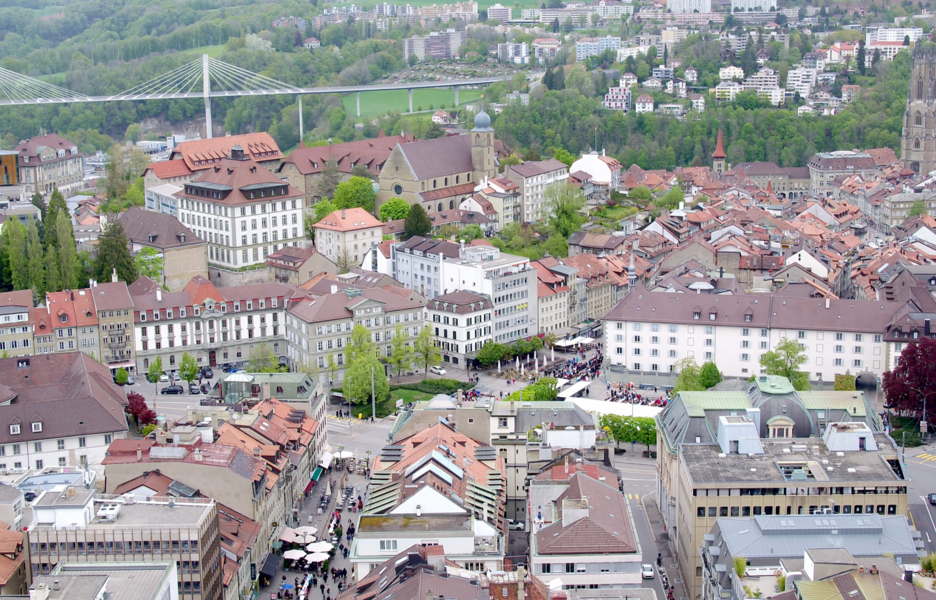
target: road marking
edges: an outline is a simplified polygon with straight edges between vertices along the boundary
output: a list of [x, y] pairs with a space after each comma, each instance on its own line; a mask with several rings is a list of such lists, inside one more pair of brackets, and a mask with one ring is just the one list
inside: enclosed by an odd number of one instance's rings
[[927, 453], [922, 453], [920, 454], [915, 456], [909, 457], [927, 461], [936, 461], [936, 455], [931, 454]]
[[[924, 505], [924, 509], [925, 509], [930, 519], [932, 527], [936, 532], [936, 522], [933, 517], [932, 512], [929, 510], [926, 498], [924, 496], [920, 496], [921, 500], [923, 500]], [[929, 535], [927, 535], [928, 540], [929, 542]]]

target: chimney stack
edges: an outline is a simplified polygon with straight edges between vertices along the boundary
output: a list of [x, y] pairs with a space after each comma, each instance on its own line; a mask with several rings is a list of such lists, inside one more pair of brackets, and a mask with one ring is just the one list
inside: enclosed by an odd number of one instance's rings
[[114, 283], [118, 282], [118, 277], [116, 272], [116, 268], [115, 268], [113, 269], [112, 270], [112, 277], [111, 281]]
[[330, 288], [331, 290], [331, 294], [336, 294], [338, 291], [338, 287], [336, 284], [332, 284]]
[[156, 297], [158, 302], [162, 302], [162, 290], [159, 288], [157, 288], [156, 291]]
[[142, 445], [138, 444], [136, 450], [137, 462], [141, 462], [142, 460], [142, 451], [141, 446]]
[[346, 209], [343, 208], [342, 210], [341, 217], [342, 219], [346, 219]]

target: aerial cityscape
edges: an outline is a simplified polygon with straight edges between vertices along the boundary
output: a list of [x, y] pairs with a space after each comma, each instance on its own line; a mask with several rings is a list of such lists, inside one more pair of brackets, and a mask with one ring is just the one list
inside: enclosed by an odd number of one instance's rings
[[543, 0], [386, 3], [363, 1], [29, 0], [0, 7], [0, 599], [71, 600], [936, 600], [936, 449], [930, 436], [936, 414], [936, 6], [924, 3], [859, 0]]

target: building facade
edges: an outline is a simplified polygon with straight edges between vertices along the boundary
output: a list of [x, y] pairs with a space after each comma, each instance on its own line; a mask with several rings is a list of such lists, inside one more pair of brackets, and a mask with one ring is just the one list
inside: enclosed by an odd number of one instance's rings
[[454, 291], [438, 296], [426, 304], [427, 324], [431, 328], [436, 341], [442, 352], [443, 361], [456, 365], [466, 365], [468, 361], [474, 359], [485, 342], [492, 340], [493, 306], [489, 298], [472, 292], [464, 291]]
[[235, 145], [227, 158], [220, 159], [198, 173], [192, 182], [186, 183], [182, 191], [177, 192], [179, 220], [200, 238], [208, 242], [208, 260], [211, 267], [227, 271], [263, 268], [268, 255], [285, 245], [297, 245], [305, 238], [303, 230], [303, 194], [259, 163], [251, 160], [241, 147]]
[[56, 188], [67, 197], [72, 192], [80, 190], [83, 184], [83, 167], [82, 156], [76, 145], [56, 134], [48, 134], [28, 139], [19, 143], [14, 149], [17, 154], [19, 169], [19, 183], [24, 185], [24, 193], [28, 197], [37, 192], [49, 196]]
[[544, 212], [544, 204], [546, 197], [546, 190], [554, 184], [562, 183], [568, 180], [569, 172], [568, 166], [556, 159], [552, 158], [541, 161], [528, 161], [518, 165], [513, 165], [505, 168], [504, 177], [515, 184], [520, 188], [522, 203], [521, 217], [523, 222], [532, 222], [541, 220], [547, 216]]
[[314, 225], [317, 250], [344, 271], [360, 264], [367, 251], [381, 242], [383, 233], [383, 224], [362, 208], [351, 208], [333, 212]]

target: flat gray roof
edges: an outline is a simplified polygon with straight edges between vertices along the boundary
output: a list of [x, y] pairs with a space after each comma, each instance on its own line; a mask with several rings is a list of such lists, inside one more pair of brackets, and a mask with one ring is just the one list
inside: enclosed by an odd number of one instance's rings
[[[105, 522], [96, 517], [90, 526], [110, 527], [117, 526], [121, 527], [154, 525], [169, 526], [187, 526], [196, 527], [207, 515], [211, 508], [211, 503], [185, 503], [177, 501], [172, 509], [165, 503], [142, 503], [138, 502], [123, 505], [115, 522]], [[95, 512], [101, 504], [95, 503]]]
[[[50, 595], [50, 599], [65, 598], [71, 599], [84, 597], [72, 592], [80, 587], [68, 588], [67, 596], [65, 592], [67, 587], [66, 580], [75, 581], [85, 588], [93, 587], [92, 583], [84, 583], [80, 580], [95, 581], [105, 577], [107, 593], [115, 600], [152, 600], [157, 597], [156, 592], [164, 583], [170, 575], [172, 563], [167, 561], [159, 561], [144, 563], [59, 563], [52, 575], [43, 576], [37, 580], [48, 583], [59, 579], [61, 596]], [[168, 585], [177, 586], [176, 580], [172, 580]]]
[[[890, 439], [884, 434], [874, 434], [879, 451], [831, 452], [821, 438], [797, 438], [778, 441], [765, 439], [761, 440], [765, 453], [751, 456], [744, 454], [728, 454], [721, 458], [721, 448], [716, 444], [682, 444], [680, 448], [692, 482], [697, 485], [714, 484], [764, 484], [760, 487], [779, 485], [789, 487], [822, 485], [826, 482], [883, 482], [906, 483], [905, 479], [899, 478], [885, 459], [897, 460], [898, 454]], [[815, 477], [799, 481], [785, 478], [778, 463], [803, 463]]]

